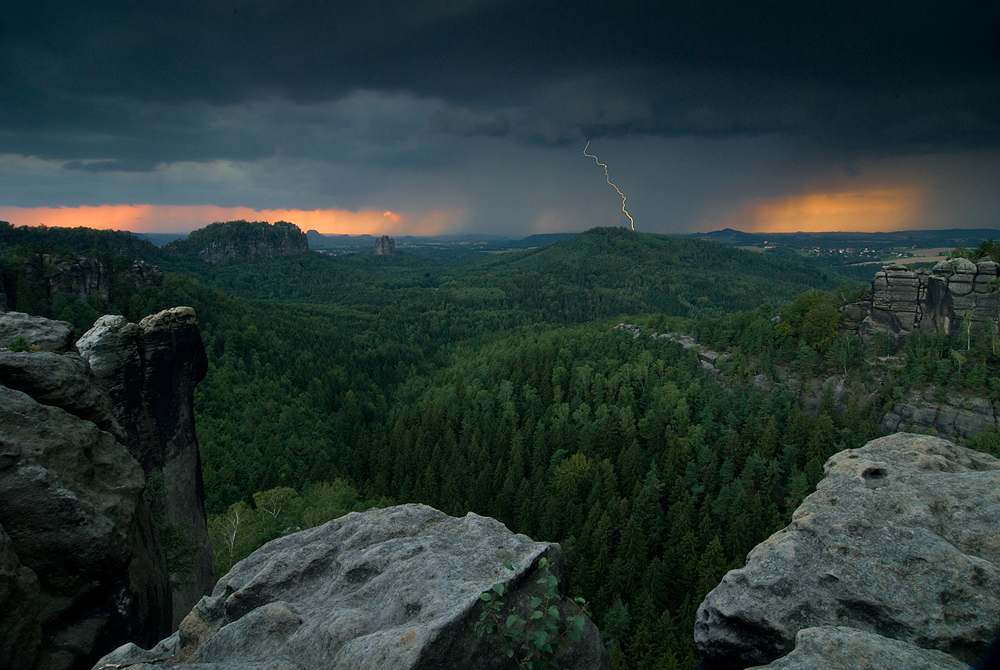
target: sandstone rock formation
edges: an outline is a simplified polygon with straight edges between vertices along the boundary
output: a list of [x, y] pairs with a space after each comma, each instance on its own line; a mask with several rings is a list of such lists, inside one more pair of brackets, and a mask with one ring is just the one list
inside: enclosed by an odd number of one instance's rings
[[[694, 637], [704, 656], [704, 668], [742, 668], [768, 663], [792, 652], [799, 632], [822, 626], [839, 626], [887, 638], [921, 649], [941, 651], [964, 663], [973, 663], [985, 653], [1000, 621], [1000, 460], [933, 437], [902, 433], [871, 441], [864, 448], [837, 453], [825, 465], [826, 476], [796, 511], [790, 525], [756, 547], [748, 556], [745, 568], [729, 572], [698, 609]], [[827, 648], [831, 644], [815, 642], [825, 633], [803, 632], [798, 643]], [[838, 636], [853, 646], [866, 646], [874, 640], [840, 632]], [[890, 644], [901, 653], [916, 654], [909, 647]], [[797, 667], [790, 656], [780, 668]]]
[[66, 322], [33, 317], [21, 312], [8, 312], [0, 315], [0, 347], [7, 347], [16, 337], [23, 337], [33, 350], [65, 352], [75, 350], [73, 343], [73, 328], [71, 324]]
[[264, 222], [230, 221], [217, 222], [191, 233], [186, 239], [173, 241], [164, 247], [166, 253], [195, 255], [202, 260], [214, 265], [225, 264], [233, 261], [260, 258], [274, 258], [308, 252], [308, 237], [295, 225], [281, 220], [272, 224]]
[[[558, 569], [562, 557], [558, 545], [535, 542], [522, 535], [514, 535], [497, 521], [470, 513], [460, 520], [423, 505], [412, 504], [348, 515], [322, 526], [276, 539], [238, 563], [186, 617], [177, 632], [149, 652], [128, 644], [102, 659], [97, 666], [152, 670], [164, 664], [182, 668], [241, 670], [283, 668], [288, 670], [450, 668], [514, 668], [514, 664], [491, 637], [478, 638], [473, 628], [483, 605], [478, 595], [499, 580], [509, 588], [505, 600], [523, 607], [537, 591], [538, 559], [546, 555]], [[610, 669], [610, 663], [595, 626], [587, 620], [583, 641], [566, 648], [558, 659], [560, 668]], [[563, 614], [578, 612], [574, 603], [565, 599], [560, 605]], [[515, 570], [503, 569], [503, 561], [510, 560]]]
[[196, 316], [191, 307], [176, 307], [145, 318], [138, 324], [129, 323], [124, 317], [111, 315], [103, 317], [77, 342], [77, 347], [111, 397], [114, 415], [124, 432], [126, 445], [147, 476], [162, 473], [166, 491], [162, 503], [165, 520], [193, 543], [191, 573], [184, 575], [172, 574], [174, 626], [178, 624], [198, 599], [210, 590], [214, 582], [214, 557], [208, 538], [204, 508], [204, 495], [199, 452], [194, 424], [193, 397], [194, 388], [207, 372], [207, 360]]
[[[81, 301], [87, 301], [92, 294], [98, 295], [105, 304], [111, 297], [113, 282], [122, 280], [131, 282], [137, 287], [162, 284], [164, 274], [158, 267], [141, 260], [135, 260], [127, 270], [114, 271], [108, 268], [98, 258], [82, 256], [62, 258], [47, 254], [39, 254], [32, 260], [24, 262], [24, 277], [29, 282], [41, 281], [50, 299], [60, 295], [71, 295]], [[0, 289], [0, 294], [6, 299], [4, 292]]]
[[885, 265], [873, 280], [871, 298], [844, 309], [847, 325], [857, 324], [858, 332], [866, 341], [879, 332], [888, 333], [898, 339], [915, 330], [956, 334], [963, 329], [963, 322], [972, 333], [995, 328], [1000, 316], [1000, 266], [992, 261], [982, 261], [977, 265], [963, 257], [937, 263], [932, 269], [910, 270], [903, 265], [892, 263]]
[[[59, 294], [68, 294], [76, 296], [79, 300], [84, 301], [93, 293], [100, 295], [103, 302], [107, 303], [110, 293], [110, 277], [104, 266], [97, 258], [80, 256], [74, 260], [54, 263], [55, 268], [48, 281], [49, 297]], [[53, 264], [46, 253], [42, 258], [46, 265]]]
[[977, 435], [991, 426], [1000, 428], [1000, 418], [996, 414], [993, 404], [989, 399], [955, 392], [950, 392], [942, 398], [937, 397], [934, 384], [922, 390], [911, 390], [892, 408], [883, 417], [880, 422], [880, 427], [884, 435], [899, 431], [907, 431], [918, 432], [933, 428], [941, 437], [965, 439]]
[[374, 242], [374, 255], [393, 255], [396, 251], [395, 242], [390, 236], [383, 235]]
[[0, 342], [19, 334], [45, 351], [30, 352], [0, 351], [0, 612], [0, 668], [60, 670], [87, 667], [102, 653], [127, 639], [155, 640], [170, 626], [170, 598], [166, 564], [143, 492], [145, 484], [142, 470], [123, 444], [124, 433], [112, 414], [110, 399], [72, 346], [67, 324], [16, 313], [0, 314]]

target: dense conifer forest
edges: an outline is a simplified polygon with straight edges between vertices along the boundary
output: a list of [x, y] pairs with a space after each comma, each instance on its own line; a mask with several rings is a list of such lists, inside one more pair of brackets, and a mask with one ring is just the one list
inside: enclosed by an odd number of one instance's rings
[[[459, 259], [365, 252], [333, 257], [311, 252], [291, 257], [211, 266], [187, 255], [170, 254], [124, 233], [26, 229], [0, 223], [0, 273], [8, 308], [72, 321], [81, 335], [100, 313], [116, 312], [135, 320], [172, 305], [192, 305], [199, 313], [210, 372], [196, 391], [196, 415], [211, 531], [221, 572], [268, 539], [357, 509], [416, 500], [458, 516], [470, 511], [494, 517], [535, 539], [561, 542], [569, 560], [568, 591], [586, 598], [618, 668], [690, 668], [699, 663], [691, 635], [696, 606], [728, 569], [741, 566], [749, 549], [781, 527], [822, 476], [823, 461], [840, 449], [858, 447], [879, 434], [878, 416], [906, 390], [931, 381], [998, 399], [996, 342], [984, 335], [962, 343], [943, 336], [912, 336], [898, 353], [888, 341], [864, 350], [858, 337], [842, 329], [840, 306], [857, 298], [860, 289], [833, 267], [765, 256], [709, 242], [635, 233], [619, 228], [595, 229], [541, 248]], [[49, 296], [44, 283], [55, 262], [83, 254], [119, 270], [138, 258], [157, 263], [167, 273], [159, 286], [115, 283], [107, 299]], [[978, 437], [973, 446], [997, 453], [996, 432]], [[723, 353], [709, 370], [698, 357], [699, 348]], [[691, 334], [699, 344], [686, 349], [664, 333]]]

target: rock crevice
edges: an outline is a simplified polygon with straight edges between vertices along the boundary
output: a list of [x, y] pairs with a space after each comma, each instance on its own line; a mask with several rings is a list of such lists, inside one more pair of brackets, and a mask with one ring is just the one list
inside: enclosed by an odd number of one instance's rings
[[1000, 265], [990, 260], [979, 261], [978, 265], [964, 258], [957, 258], [937, 263], [932, 269], [911, 270], [897, 263], [886, 264], [873, 280], [871, 293], [866, 300], [847, 306], [844, 311], [849, 326], [853, 326], [866, 341], [878, 333], [888, 334], [898, 341], [915, 330], [931, 333], [942, 331], [952, 335], [964, 332], [974, 333], [996, 328], [1000, 315]]
[[194, 310], [189, 307], [177, 307], [146, 317], [138, 324], [129, 323], [124, 317], [111, 315], [103, 317], [76, 343], [80, 352], [111, 397], [114, 414], [124, 433], [129, 451], [139, 462], [145, 474], [162, 473], [166, 490], [162, 503], [167, 522], [178, 527], [193, 544], [192, 574], [174, 578], [174, 624], [178, 624], [190, 608], [214, 584], [214, 558], [208, 538], [204, 506], [204, 493], [199, 452], [194, 425], [193, 394], [196, 385], [207, 373], [207, 359]]

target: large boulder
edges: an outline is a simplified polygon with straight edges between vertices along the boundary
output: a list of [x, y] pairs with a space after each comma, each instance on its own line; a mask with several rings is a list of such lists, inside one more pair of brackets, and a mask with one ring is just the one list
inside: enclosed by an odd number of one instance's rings
[[[98, 665], [151, 670], [163, 664], [182, 668], [224, 670], [258, 670], [277, 668], [292, 670], [388, 670], [444, 668], [514, 668], [499, 641], [489, 636], [480, 638], [473, 629], [484, 605], [479, 596], [498, 581], [506, 585], [505, 601], [524, 611], [539, 589], [539, 559], [546, 557], [557, 576], [562, 562], [559, 546], [512, 533], [498, 521], [473, 514], [458, 519], [423, 505], [412, 504], [348, 515], [325, 525], [276, 539], [237, 564], [185, 618], [178, 632], [148, 652], [130, 644], [102, 659]], [[611, 668], [596, 627], [587, 619], [582, 642], [569, 645], [558, 655], [559, 668]], [[580, 614], [576, 604], [563, 597], [558, 606], [562, 617]], [[509, 560], [514, 570], [502, 567]]]
[[194, 425], [193, 394], [195, 386], [206, 374], [207, 360], [195, 311], [189, 307], [175, 307], [145, 318], [138, 324], [129, 323], [123, 316], [105, 315], [76, 343], [77, 347], [111, 397], [114, 415], [124, 431], [129, 452], [138, 460], [147, 477], [163, 477], [164, 496], [161, 502], [166, 523], [170, 524], [193, 546], [188, 574], [173, 574], [174, 599], [173, 622], [175, 627], [199, 598], [210, 591], [214, 582], [214, 556], [208, 539], [199, 449]]
[[72, 324], [62, 321], [57, 321], [33, 316], [19, 312], [7, 312], [0, 315], [0, 347], [6, 347], [14, 340], [19, 337], [23, 338], [33, 350], [64, 352], [75, 351], [73, 340], [74, 334]]
[[141, 469], [121, 440], [123, 434], [112, 413], [110, 400], [76, 352], [65, 351], [64, 324], [21, 314], [14, 319], [24, 325], [22, 337], [39, 344], [61, 342], [64, 353], [0, 351], [0, 609], [0, 668], [59, 670], [89, 667], [99, 655], [128, 639], [156, 640], [170, 626], [170, 599], [166, 565], [144, 494], [145, 480]]
[[825, 466], [826, 476], [795, 512], [791, 524], [756, 547], [747, 558], [746, 567], [729, 572], [703, 602], [696, 616], [695, 639], [703, 654], [705, 668], [743, 668], [771, 662], [793, 651], [799, 631], [820, 626], [845, 627], [949, 654], [960, 661], [972, 664], [986, 652], [1000, 622], [1000, 460], [935, 437], [902, 433], [874, 440], [861, 449], [847, 450], [832, 457]]

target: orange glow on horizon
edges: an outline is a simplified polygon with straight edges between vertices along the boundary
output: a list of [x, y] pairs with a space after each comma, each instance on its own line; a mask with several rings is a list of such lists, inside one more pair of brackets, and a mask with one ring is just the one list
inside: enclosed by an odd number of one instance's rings
[[418, 213], [399, 213], [387, 210], [257, 210], [245, 207], [146, 205], [102, 205], [96, 206], [27, 208], [0, 206], [0, 218], [16, 226], [25, 225], [33, 226], [42, 224], [52, 227], [74, 227], [81, 226], [98, 229], [128, 230], [137, 233], [186, 233], [217, 221], [241, 220], [272, 222], [282, 220], [297, 224], [303, 231], [314, 230], [324, 234], [350, 234], [437, 235], [461, 223], [464, 212], [460, 210], [436, 210]]
[[862, 191], [819, 193], [792, 196], [756, 202], [746, 207], [728, 226], [736, 227], [745, 232], [774, 233], [847, 231], [870, 232], [887, 232], [918, 227], [923, 201], [920, 191], [914, 188], [893, 189], [874, 189]]

